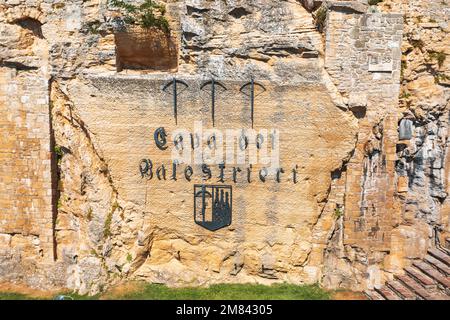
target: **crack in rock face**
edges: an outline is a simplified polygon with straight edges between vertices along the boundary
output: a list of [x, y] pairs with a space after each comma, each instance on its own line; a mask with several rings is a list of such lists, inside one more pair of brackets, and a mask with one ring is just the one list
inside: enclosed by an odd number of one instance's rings
[[232, 9], [228, 14], [232, 16], [237, 19], [239, 19], [246, 15], [250, 14], [249, 10], [248, 12], [244, 7], [237, 7], [233, 9]]

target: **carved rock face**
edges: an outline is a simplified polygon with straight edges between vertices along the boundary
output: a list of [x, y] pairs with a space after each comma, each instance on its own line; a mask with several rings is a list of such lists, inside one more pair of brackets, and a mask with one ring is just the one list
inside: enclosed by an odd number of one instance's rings
[[118, 71], [125, 69], [164, 71], [176, 71], [178, 64], [178, 49], [174, 37], [156, 29], [129, 28], [122, 32], [116, 32], [115, 37]]
[[[140, 249], [128, 235], [142, 232], [152, 235], [151, 257], [132, 267], [135, 275], [150, 281], [161, 281], [162, 274], [166, 283], [181, 285], [189, 280], [195, 283], [227, 281], [232, 276], [237, 281], [261, 277], [273, 279], [284, 279], [282, 274], [295, 272], [294, 265], [302, 264], [310, 251], [315, 234], [310, 228], [320, 213], [320, 201], [325, 198], [330, 181], [330, 172], [339, 167], [355, 144], [356, 118], [336, 107], [321, 84], [307, 84], [291, 86], [278, 86], [267, 81], [262, 82], [266, 91], [255, 98], [255, 130], [272, 127], [280, 131], [280, 166], [285, 170], [278, 182], [273, 172], [263, 181], [258, 175], [264, 164], [253, 164], [249, 184], [247, 177], [248, 164], [225, 165], [224, 183], [219, 183], [220, 168], [217, 164], [208, 166], [212, 172], [204, 181], [205, 169], [191, 164], [194, 174], [186, 178], [187, 164], [180, 164], [174, 181], [172, 163], [173, 135], [177, 128], [186, 128], [193, 133], [195, 121], [203, 121], [205, 130], [212, 130], [211, 111], [204, 103], [210, 101], [209, 93], [200, 90], [202, 81], [195, 79], [182, 79], [188, 87], [178, 96], [178, 125], [174, 121], [171, 96], [162, 90], [167, 80], [153, 79], [141, 79], [142, 83], [122, 77], [92, 77], [86, 83], [74, 82], [69, 86], [70, 100], [74, 106], [73, 113], [77, 114], [92, 134], [105, 159], [115, 159], [107, 164], [121, 208], [112, 214], [111, 235], [112, 250], [107, 260], [114, 264], [124, 246], [135, 256]], [[226, 91], [218, 92], [215, 116], [215, 130], [250, 128], [250, 115], [249, 98], [238, 90], [246, 83], [222, 79]], [[232, 255], [253, 260], [242, 265], [240, 273], [235, 271], [234, 259], [224, 262], [225, 257]], [[141, 159], [151, 159], [153, 172], [143, 177], [139, 171]], [[161, 134], [152, 139], [153, 133], [163, 126], [169, 148], [159, 148]], [[72, 173], [68, 164], [65, 170], [64, 184], [69, 191], [76, 173]], [[278, 262], [265, 266], [263, 273], [259, 260], [262, 254]], [[323, 125], [324, 121], [338, 122], [339, 132], [330, 131]], [[174, 258], [178, 269], [189, 278], [183, 279], [173, 277]], [[194, 192], [194, 186], [205, 184], [205, 196]], [[122, 125], [104, 126], [120, 118]], [[298, 175], [294, 184], [292, 169], [298, 167]], [[80, 197], [73, 194], [71, 201], [83, 201]], [[210, 184], [229, 189], [216, 190]], [[93, 186], [88, 186], [86, 193], [91, 194]], [[234, 177], [233, 168], [241, 169]], [[71, 247], [69, 242], [59, 247]], [[71, 142], [62, 137], [65, 145]], [[286, 235], [286, 225], [291, 229]]]

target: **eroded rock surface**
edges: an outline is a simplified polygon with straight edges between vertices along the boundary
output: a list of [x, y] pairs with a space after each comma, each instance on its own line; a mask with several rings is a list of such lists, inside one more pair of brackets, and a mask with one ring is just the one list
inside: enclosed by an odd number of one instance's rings
[[[35, 287], [66, 287], [91, 294], [119, 281], [132, 278], [173, 285], [205, 285], [216, 282], [270, 282], [319, 283], [334, 288], [365, 289], [380, 285], [415, 259], [422, 258], [438, 237], [443, 244], [449, 235], [448, 162], [448, 5], [438, 1], [388, 1], [369, 7], [362, 1], [171, 1], [166, 3], [172, 41], [177, 45], [176, 70], [144, 70], [125, 68], [116, 57], [115, 33], [127, 31], [115, 9], [105, 1], [0, 1], [0, 95], [2, 107], [0, 187], [0, 279], [23, 281]], [[193, 222], [193, 184], [202, 182], [199, 175], [187, 182], [181, 170], [177, 181], [141, 178], [139, 160], [150, 157], [156, 166], [170, 166], [170, 153], [157, 149], [152, 138], [154, 130], [163, 125], [169, 133], [181, 126], [191, 130], [196, 119], [211, 129], [210, 96], [200, 89], [202, 82], [213, 77], [228, 87], [217, 104], [217, 128], [239, 128], [249, 125], [249, 99], [238, 90], [252, 77], [267, 90], [256, 98], [256, 127], [281, 129], [281, 166], [286, 167], [285, 182], [258, 181], [256, 165], [253, 184], [243, 179], [235, 184], [230, 170], [227, 183], [233, 186], [233, 224], [213, 233]], [[189, 85], [179, 98], [178, 126], [174, 126], [171, 97], [160, 89], [174, 77]], [[299, 169], [298, 184], [288, 181], [289, 172], [297, 164]]]

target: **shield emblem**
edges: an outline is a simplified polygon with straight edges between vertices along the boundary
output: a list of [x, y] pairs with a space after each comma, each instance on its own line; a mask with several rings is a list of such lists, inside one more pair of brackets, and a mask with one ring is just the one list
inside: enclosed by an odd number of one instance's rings
[[231, 225], [232, 217], [232, 187], [225, 185], [194, 185], [194, 221], [199, 225], [211, 231], [215, 231], [224, 227]]

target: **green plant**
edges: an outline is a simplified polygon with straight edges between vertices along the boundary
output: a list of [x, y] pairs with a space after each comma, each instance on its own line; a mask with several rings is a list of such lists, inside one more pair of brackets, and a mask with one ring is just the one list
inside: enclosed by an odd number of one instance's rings
[[61, 163], [62, 158], [64, 154], [63, 147], [59, 146], [60, 145], [55, 145], [54, 150], [55, 156], [56, 154], [57, 165], [59, 166]]
[[0, 293], [0, 300], [29, 300], [38, 299], [31, 296], [20, 293], [10, 292], [4, 292]]
[[342, 209], [343, 208], [338, 207], [336, 208], [335, 208], [334, 212], [334, 216], [338, 219], [344, 215], [344, 213]]
[[128, 252], [126, 259], [129, 264], [132, 260], [132, 255], [129, 253]]
[[90, 206], [87, 213], [87, 216], [86, 216], [89, 222], [90, 221], [91, 221], [93, 217], [93, 210]]
[[443, 51], [439, 52], [437, 52], [433, 51], [429, 53], [430, 58], [433, 60], [437, 61], [439, 67], [440, 69], [443, 65], [446, 59], [446, 55]]
[[401, 79], [405, 78], [404, 77], [404, 71], [406, 70], [407, 66], [407, 62], [406, 60], [402, 60], [401, 63]]
[[434, 79], [436, 84], [439, 84], [443, 82], [447, 82], [450, 81], [450, 76], [447, 75], [443, 73], [438, 73], [434, 75]]
[[370, 5], [376, 5], [384, 0], [369, 0], [368, 3]]
[[111, 229], [112, 218], [115, 211], [120, 207], [117, 201], [115, 201], [112, 206], [105, 220], [104, 229], [104, 230], [103, 234], [105, 238], [109, 236], [111, 236], [111, 232], [110, 227]]
[[101, 23], [99, 20], [96, 20], [88, 22], [84, 25], [84, 28], [88, 33], [93, 34], [97, 34], [99, 33], [99, 29], [101, 25]]
[[164, 16], [166, 12], [165, 5], [159, 4], [152, 0], [145, 0], [142, 4], [138, 5], [134, 5], [120, 0], [110, 0], [110, 4], [115, 7], [120, 9], [124, 15], [123, 19], [126, 24], [134, 25], [138, 25], [146, 29], [155, 28], [159, 29], [166, 33], [170, 32], [169, 24], [167, 20]]
[[325, 6], [321, 6], [315, 13], [314, 17], [316, 26], [319, 31], [321, 31], [324, 29], [327, 16], [327, 9]]
[[404, 92], [400, 95], [400, 99], [407, 99], [412, 95], [408, 92]]
[[58, 158], [62, 158], [62, 157], [64, 154], [62, 150], [62, 147], [58, 145], [57, 144], [54, 148], [54, 151]]
[[111, 229], [112, 216], [112, 212], [109, 212], [105, 220], [104, 229], [104, 230], [103, 234], [105, 238], [111, 236], [111, 232], [110, 227]]
[[411, 40], [409, 41], [414, 48], [420, 48], [418, 49], [422, 50], [424, 46], [425, 45], [423, 41], [419, 39], [420, 40]]
[[120, 207], [117, 201], [115, 201], [112, 206], [112, 209], [111, 209], [113, 213]]

